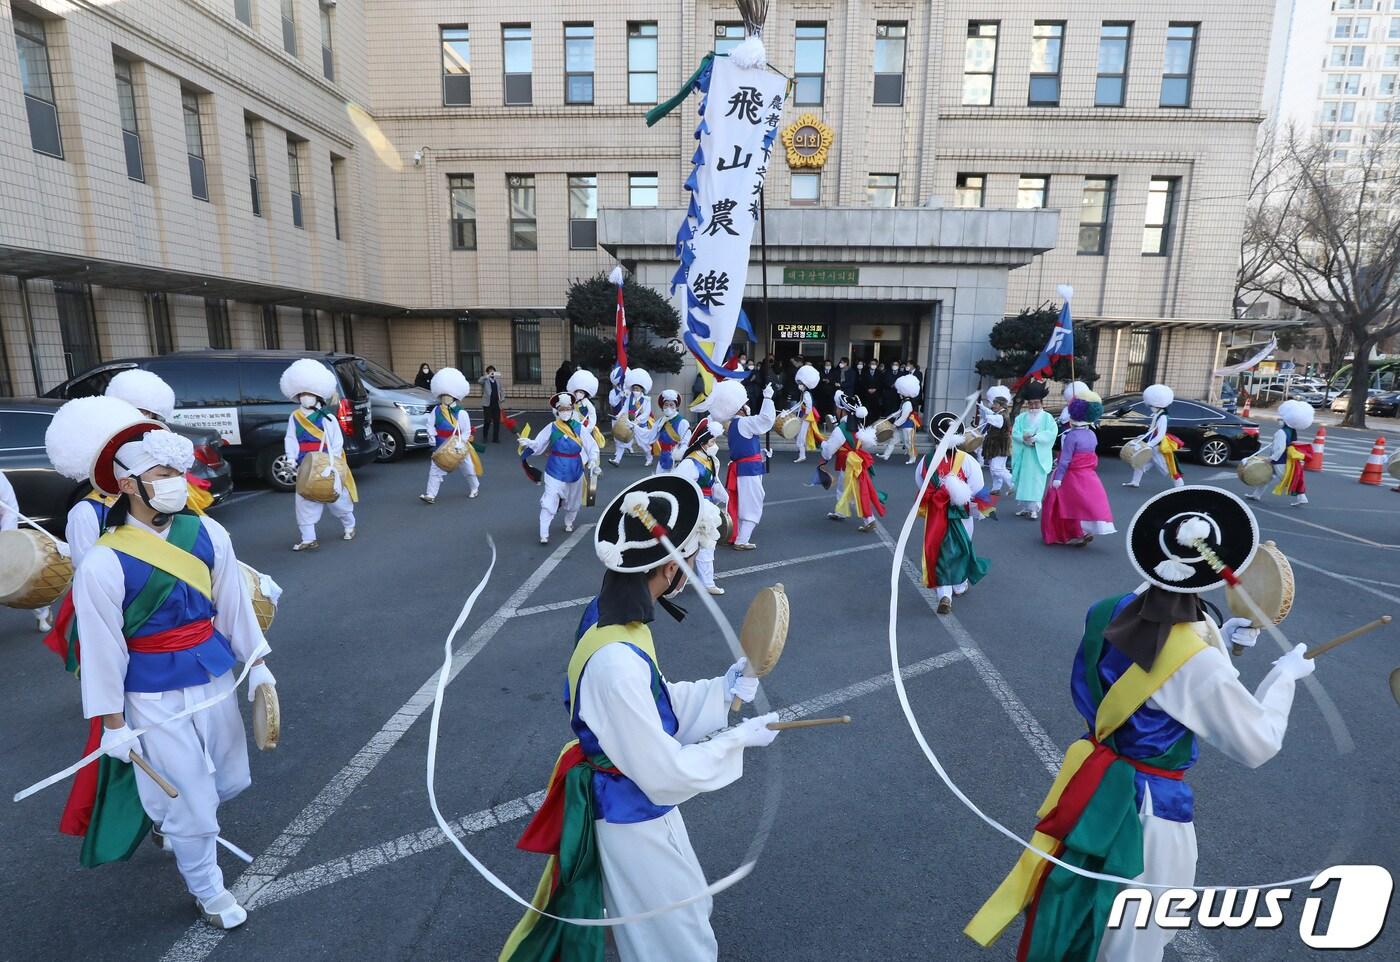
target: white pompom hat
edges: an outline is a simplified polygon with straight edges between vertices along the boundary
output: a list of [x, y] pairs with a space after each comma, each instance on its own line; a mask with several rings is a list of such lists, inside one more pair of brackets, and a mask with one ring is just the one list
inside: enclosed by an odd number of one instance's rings
[[149, 371], [136, 368], [122, 371], [115, 375], [106, 388], [105, 396], [123, 400], [142, 411], [148, 412], [167, 422], [173, 418], [176, 399], [172, 388], [159, 376]]
[[1143, 398], [1146, 403], [1153, 408], [1162, 409], [1168, 408], [1174, 401], [1174, 391], [1168, 386], [1164, 384], [1154, 384], [1143, 390]]
[[733, 379], [727, 379], [717, 382], [704, 401], [691, 404], [691, 410], [706, 412], [713, 421], [728, 422], [748, 403], [747, 391], [741, 381]]
[[810, 391], [816, 387], [820, 380], [820, 375], [816, 368], [809, 364], [804, 364], [795, 374], [796, 381], [805, 389]]
[[70, 400], [56, 412], [46, 432], [45, 445], [50, 462], [58, 473], [73, 480], [88, 480], [96, 491], [106, 495], [118, 495], [117, 481], [122, 477], [140, 473], [162, 464], [186, 472], [193, 464], [193, 445], [188, 439], [167, 430], [163, 424], [145, 417], [132, 405], [116, 397], [94, 396]]
[[311, 358], [302, 358], [293, 362], [283, 373], [280, 380], [280, 387], [285, 397], [294, 401], [304, 394], [310, 394], [327, 403], [338, 392], [338, 383], [335, 375], [324, 363]]
[[1283, 423], [1297, 431], [1305, 430], [1313, 423], [1314, 417], [1313, 408], [1305, 402], [1294, 399], [1284, 401], [1279, 407], [1278, 414]]
[[635, 387], [641, 387], [644, 394], [650, 393], [652, 386], [652, 379], [648, 372], [640, 368], [633, 368], [628, 370], [625, 380], [625, 385], [626, 389], [630, 390]]
[[990, 403], [999, 400], [1007, 404], [1012, 403], [1012, 394], [1009, 388], [1004, 385], [993, 385], [987, 389], [985, 397]]
[[467, 379], [460, 370], [450, 367], [445, 367], [438, 370], [430, 380], [430, 393], [437, 397], [443, 395], [447, 395], [460, 401], [470, 395], [470, 385]]
[[896, 391], [901, 397], [913, 399], [917, 397], [920, 392], [920, 383], [918, 378], [911, 374], [907, 374], [901, 376], [895, 380], [894, 385]]
[[596, 395], [599, 385], [597, 377], [587, 370], [579, 369], [572, 374], [567, 382], [566, 389], [571, 395], [582, 390], [588, 398]]

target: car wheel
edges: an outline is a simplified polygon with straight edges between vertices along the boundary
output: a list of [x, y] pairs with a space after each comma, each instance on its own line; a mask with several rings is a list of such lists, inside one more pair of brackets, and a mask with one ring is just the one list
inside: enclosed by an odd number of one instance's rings
[[397, 461], [403, 457], [405, 452], [405, 442], [403, 436], [397, 428], [388, 422], [378, 422], [373, 427], [378, 440], [378, 453], [375, 460], [382, 463]]
[[1218, 467], [1227, 463], [1231, 455], [1231, 447], [1226, 440], [1216, 437], [1205, 440], [1198, 453], [1201, 463], [1209, 467]]
[[267, 448], [258, 456], [258, 475], [275, 489], [282, 491], [291, 491], [295, 490], [297, 473], [295, 464], [289, 459], [281, 448]]

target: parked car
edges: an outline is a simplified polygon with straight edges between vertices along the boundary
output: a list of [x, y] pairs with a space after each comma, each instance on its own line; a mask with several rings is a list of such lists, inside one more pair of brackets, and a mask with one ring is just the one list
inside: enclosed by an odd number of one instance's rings
[[[0, 468], [13, 485], [21, 512], [62, 538], [68, 510], [92, 489], [86, 482], [70, 480], [54, 471], [45, 451], [44, 437], [52, 418], [62, 402], [46, 398], [0, 398]], [[221, 456], [222, 441], [216, 431], [173, 424], [171, 429], [191, 439], [195, 446], [196, 461], [190, 473], [207, 483], [215, 504], [223, 502], [233, 489], [230, 465]]]
[[[1259, 428], [1257, 423], [1202, 401], [1176, 399], [1168, 409], [1169, 431], [1183, 441], [1182, 453], [1207, 466], [1217, 467], [1252, 455], [1260, 449]], [[1125, 442], [1146, 432], [1150, 423], [1151, 408], [1143, 401], [1140, 393], [1113, 396], [1104, 401], [1104, 415], [1098, 427], [1099, 451], [1116, 453]]]
[[1400, 391], [1392, 391], [1373, 395], [1368, 398], [1366, 405], [1366, 414], [1384, 417], [1395, 417], [1400, 416]]
[[371, 402], [372, 425], [379, 442], [378, 460], [382, 462], [397, 461], [409, 450], [429, 447], [433, 405], [437, 402], [427, 390], [417, 387], [383, 366], [363, 358], [357, 358], [356, 366]]
[[256, 475], [280, 490], [292, 490], [295, 485], [295, 467], [284, 455], [284, 441], [288, 419], [296, 406], [282, 395], [279, 376], [292, 361], [306, 356], [322, 361], [336, 374], [340, 389], [338, 419], [345, 438], [345, 455], [352, 469], [373, 461], [378, 453], [378, 441], [372, 429], [369, 396], [359, 376], [357, 355], [327, 352], [206, 350], [109, 361], [51, 389], [49, 396], [64, 399], [101, 393], [117, 371], [137, 367], [155, 372], [170, 384], [177, 398], [175, 418], [180, 423], [218, 430], [227, 444], [221, 451], [237, 475]]
[[[1330, 404], [1330, 410], [1335, 413], [1340, 413], [1345, 414], [1349, 409], [1351, 397], [1349, 390], [1337, 394]], [[1366, 392], [1368, 396], [1367, 405], [1369, 408], [1370, 401], [1381, 393], [1378, 389], [1370, 389]]]

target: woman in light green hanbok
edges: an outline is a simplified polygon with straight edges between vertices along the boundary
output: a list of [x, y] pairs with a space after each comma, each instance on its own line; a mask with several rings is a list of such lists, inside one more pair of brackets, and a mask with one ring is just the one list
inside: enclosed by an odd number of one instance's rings
[[1015, 420], [1012, 430], [1012, 472], [1018, 506], [1017, 516], [1038, 519], [1045, 490], [1053, 464], [1052, 449], [1058, 433], [1056, 421], [1042, 406], [1048, 390], [1042, 381], [1036, 380], [1026, 385], [1023, 390], [1024, 408]]

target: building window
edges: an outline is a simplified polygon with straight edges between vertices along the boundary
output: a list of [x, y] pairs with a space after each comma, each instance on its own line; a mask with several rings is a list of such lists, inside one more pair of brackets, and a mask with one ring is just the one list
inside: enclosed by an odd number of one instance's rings
[[246, 26], [252, 27], [252, 0], [233, 0], [234, 12], [235, 18]]
[[540, 339], [540, 325], [538, 320], [517, 319], [512, 321], [513, 367], [514, 383], [519, 384], [541, 384]]
[[[1326, 96], [1354, 96], [1360, 94], [1360, 76], [1355, 74], [1329, 74], [1326, 81], [1325, 92]], [[1385, 77], [1382, 77], [1378, 93], [1385, 94], [1384, 86]]]
[[1049, 178], [1045, 176], [1035, 175], [1023, 175], [1018, 178], [1017, 191], [1017, 209], [1042, 209], [1047, 207]]
[[512, 250], [533, 251], [537, 249], [536, 203], [535, 178], [534, 174], [507, 174], [510, 213], [509, 218], [510, 246]]
[[902, 105], [903, 95], [907, 29], [907, 22], [877, 22], [874, 58], [874, 93], [873, 104], [878, 105]]
[[263, 339], [265, 349], [280, 349], [281, 344], [279, 320], [276, 305], [264, 304], [262, 310]]
[[714, 52], [718, 55], [727, 54], [746, 38], [744, 25], [740, 22], [716, 22], [715, 30]]
[[657, 173], [631, 173], [629, 177], [629, 207], [657, 207], [659, 203], [659, 181]]
[[1114, 179], [1110, 177], [1085, 178], [1081, 203], [1078, 245], [1078, 254], [1101, 255], [1106, 252]]
[[576, 250], [594, 250], [597, 246], [597, 176], [592, 174], [570, 174], [568, 178], [569, 212], [569, 238], [570, 248]]
[[1368, 17], [1338, 17], [1335, 22], [1334, 39], [1352, 39], [1363, 40], [1368, 38], [1371, 19]]
[[301, 312], [302, 316], [304, 343], [305, 349], [311, 351], [319, 351], [321, 347], [321, 342], [318, 315], [314, 309], [303, 308]]
[[[1389, 46], [1384, 49], [1381, 65], [1384, 68], [1388, 69], [1400, 66], [1400, 46]], [[1356, 63], [1358, 65], [1364, 64], [1364, 58]], [[1365, 50], [1363, 48], [1352, 48], [1357, 49]]]
[[1131, 23], [1103, 23], [1101, 27], [1095, 95], [1095, 106], [1122, 107], [1125, 103], [1126, 86], [1132, 27]]
[[304, 228], [302, 184], [300, 173], [300, 150], [298, 142], [288, 136], [287, 141], [287, 156], [293, 225], [298, 228]]
[[182, 87], [181, 95], [185, 135], [192, 194], [197, 199], [208, 201], [209, 197], [205, 164], [200, 111], [200, 98], [197, 92]]
[[531, 25], [502, 25], [504, 55], [504, 101], [506, 105], [530, 105], [532, 101], [532, 40]]
[[451, 233], [451, 246], [453, 250], [477, 250], [476, 214], [474, 174], [448, 175]]
[[1032, 36], [1028, 105], [1033, 106], [1058, 106], [1060, 99], [1060, 78], [1064, 29], [1064, 22], [1046, 22], [1038, 21], [1034, 24]]
[[792, 172], [791, 177], [790, 202], [794, 205], [804, 205], [809, 206], [817, 204], [820, 198], [820, 173], [814, 172]]
[[868, 175], [867, 186], [867, 199], [870, 206], [878, 208], [893, 208], [897, 205], [898, 183], [898, 175], [893, 173], [872, 173]]
[[1392, 40], [1400, 40], [1400, 17], [1393, 18], [1389, 21], [1387, 39]]
[[1351, 123], [1355, 121], [1355, 110], [1356, 104], [1352, 102], [1323, 102], [1323, 114], [1324, 122], [1331, 123]]
[[592, 23], [578, 24], [565, 24], [565, 103], [570, 104], [592, 105], [594, 98], [594, 78], [595, 60], [594, 27]]
[[205, 298], [206, 317], [209, 347], [213, 349], [232, 349], [231, 329], [227, 301], [221, 298]]
[[347, 353], [355, 354], [355, 347], [353, 315], [348, 313], [340, 314], [338, 319], [333, 317], [333, 325], [338, 320], [341, 342], [340, 349]]
[[466, 106], [471, 104], [470, 30], [465, 26], [452, 27], [440, 27], [440, 41], [442, 53], [442, 93], [444, 106]]
[[342, 225], [341, 202], [345, 164], [344, 158], [331, 155], [331, 180], [333, 215], [334, 233], [336, 240], [342, 240]]
[[1129, 335], [1124, 388], [1125, 392], [1140, 392], [1156, 381], [1156, 370], [1160, 336], [1160, 331], [1153, 329], [1132, 329]]
[[162, 292], [151, 292], [146, 294], [146, 298], [152, 345], [155, 354], [169, 354], [175, 347], [173, 328], [170, 317], [167, 295]]
[[335, 77], [333, 46], [333, 33], [331, 4], [325, 0], [321, 0], [320, 7], [321, 47], [322, 54], [323, 74], [326, 79], [334, 81]]
[[20, 71], [33, 150], [59, 158], [63, 157], [57, 109], [51, 69], [47, 48], [46, 27], [44, 22], [18, 9], [12, 9], [12, 15]]
[[969, 21], [965, 50], [964, 77], [962, 104], [972, 106], [990, 106], [993, 102], [999, 22]]
[[480, 322], [466, 314], [462, 314], [457, 317], [455, 325], [456, 333], [456, 348], [457, 366], [470, 381], [477, 381], [483, 374], [481, 347]]
[[980, 208], [984, 205], [985, 182], [985, 175], [961, 173], [956, 177], [954, 205], [961, 208]]
[[284, 51], [294, 57], [298, 55], [297, 40], [297, 31], [295, 17], [295, 0], [281, 0], [281, 19]]
[[628, 102], [634, 104], [655, 104], [658, 98], [658, 26], [656, 22], [628, 22]]
[[822, 105], [824, 97], [824, 70], [826, 39], [826, 23], [797, 23], [796, 30], [794, 71], [795, 81], [793, 104], [799, 106]]
[[117, 95], [128, 179], [144, 182], [144, 168], [131, 63], [125, 59], [115, 58], [114, 63]]
[[1168, 28], [1160, 100], [1160, 105], [1164, 107], [1189, 107], [1191, 102], [1191, 90], [1198, 25], [1173, 23]]
[[1336, 68], [1347, 67], [1365, 67], [1366, 46], [1344, 46], [1334, 46], [1330, 48], [1330, 55], [1329, 66]]
[[262, 213], [257, 157], [256, 141], [252, 121], [245, 116], [245, 137], [250, 186], [251, 208], [254, 216], [261, 217]]
[[1164, 255], [1170, 252], [1170, 231], [1178, 180], [1174, 178], [1152, 178], [1149, 185], [1142, 249], [1142, 253], [1148, 255]]
[[1378, 87], [1378, 92], [1380, 96], [1389, 98], [1395, 96], [1397, 91], [1397, 74], [1387, 74], [1379, 76]]

